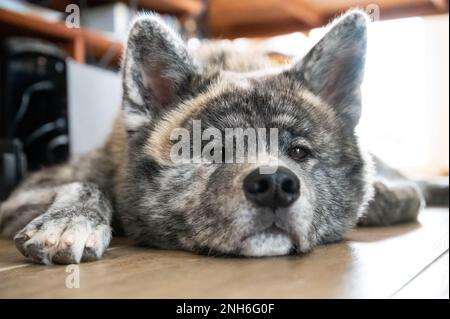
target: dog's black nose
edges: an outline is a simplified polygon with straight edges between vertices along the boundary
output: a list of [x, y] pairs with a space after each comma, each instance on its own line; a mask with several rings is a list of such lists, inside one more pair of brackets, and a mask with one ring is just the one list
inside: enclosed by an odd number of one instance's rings
[[244, 190], [247, 198], [261, 207], [269, 207], [273, 208], [280, 207], [284, 207], [288, 206], [298, 199], [300, 192], [300, 182], [296, 175], [290, 170], [284, 167], [278, 167], [275, 173], [269, 174], [260, 174], [260, 170], [259, 168], [251, 172], [244, 180]]

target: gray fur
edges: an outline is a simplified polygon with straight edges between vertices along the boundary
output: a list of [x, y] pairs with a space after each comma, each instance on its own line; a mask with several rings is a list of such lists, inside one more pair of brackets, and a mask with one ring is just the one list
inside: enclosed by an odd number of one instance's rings
[[[148, 123], [153, 117], [157, 116], [158, 111], [174, 103], [179, 102], [179, 98], [184, 85], [197, 71], [192, 59], [179, 36], [163, 24], [156, 15], [142, 15], [134, 21], [130, 29], [126, 52], [122, 67], [123, 73], [124, 109], [125, 113], [131, 113], [136, 117], [141, 117], [140, 123]], [[129, 129], [137, 129], [140, 125], [128, 126]]]
[[[360, 86], [363, 74], [366, 43], [366, 15], [359, 11], [351, 11], [332, 24], [330, 32], [299, 62], [282, 68], [269, 68], [270, 63], [266, 57], [231, 50], [228, 45], [206, 44], [193, 52], [156, 17], [149, 15], [138, 18], [132, 26], [122, 67], [124, 92], [122, 111], [105, 146], [80, 159], [63, 166], [38, 172], [25, 181], [0, 208], [0, 229], [4, 235], [14, 236], [19, 250], [35, 262], [48, 263], [52, 262], [67, 263], [99, 258], [108, 244], [111, 222], [116, 232], [121, 231], [141, 245], [167, 249], [181, 249], [210, 254], [227, 254], [251, 256], [268, 256], [307, 252], [319, 244], [337, 241], [360, 220], [360, 225], [386, 225], [415, 219], [423, 203], [422, 192], [418, 186], [376, 159], [375, 166], [380, 175], [374, 175], [371, 157], [359, 144], [353, 130], [361, 114]], [[244, 178], [261, 164], [182, 164], [169, 162], [165, 156], [173, 143], [167, 135], [174, 128], [192, 129], [192, 119], [202, 120], [202, 128], [214, 127], [222, 131], [228, 128], [246, 128], [275, 127], [279, 129], [279, 165], [289, 168], [300, 179], [301, 195], [290, 207], [273, 209], [257, 207], [245, 197], [242, 186]], [[79, 241], [73, 246], [44, 246], [51, 233], [57, 232], [59, 242], [64, 242], [64, 232], [69, 229]], [[308, 147], [308, 155], [303, 161], [289, 158], [288, 150], [294, 146]], [[94, 233], [99, 239], [93, 247], [86, 249], [87, 235]]]

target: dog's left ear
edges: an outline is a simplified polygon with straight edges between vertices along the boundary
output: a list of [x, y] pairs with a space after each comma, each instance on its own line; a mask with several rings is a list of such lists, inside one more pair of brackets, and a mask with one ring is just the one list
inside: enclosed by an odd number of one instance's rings
[[126, 51], [122, 65], [123, 89], [123, 97], [122, 106], [125, 123], [128, 131], [136, 131], [140, 127], [166, 111], [186, 94], [188, 94], [189, 84], [193, 77], [199, 74], [198, 67], [189, 53], [185, 42], [157, 16], [152, 14], [143, 14], [134, 20], [129, 32]]
[[366, 33], [368, 18], [364, 12], [357, 10], [352, 10], [333, 22], [332, 27], [324, 37], [308, 52], [306, 56], [295, 65], [287, 73], [296, 79], [300, 79], [304, 85], [330, 105], [345, 122], [350, 128], [354, 128], [358, 122], [361, 114], [361, 103], [360, 88], [363, 78], [366, 49]]

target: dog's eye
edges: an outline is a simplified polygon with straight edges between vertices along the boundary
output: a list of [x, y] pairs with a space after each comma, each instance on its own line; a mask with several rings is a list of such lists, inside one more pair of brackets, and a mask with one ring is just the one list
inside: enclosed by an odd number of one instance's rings
[[288, 151], [288, 156], [295, 160], [302, 160], [306, 158], [309, 154], [309, 151], [302, 147], [297, 146], [290, 148]]

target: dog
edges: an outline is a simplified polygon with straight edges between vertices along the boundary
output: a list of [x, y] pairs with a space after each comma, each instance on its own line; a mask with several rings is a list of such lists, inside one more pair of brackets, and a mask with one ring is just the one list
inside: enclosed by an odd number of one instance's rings
[[[0, 207], [0, 231], [3, 236], [13, 237], [18, 250], [36, 264], [69, 264], [100, 259], [109, 245], [113, 231], [133, 239], [137, 244], [162, 249], [185, 250], [208, 255], [273, 256], [308, 253], [317, 245], [340, 241], [346, 232], [357, 225], [385, 225], [414, 220], [426, 201], [430, 204], [441, 198], [448, 203], [448, 188], [413, 182], [363, 149], [354, 133], [361, 113], [360, 85], [363, 79], [368, 19], [364, 12], [352, 9], [331, 23], [328, 33], [301, 59], [285, 66], [277, 66], [262, 54], [243, 52], [223, 44], [205, 43], [193, 51], [155, 15], [144, 14], [135, 19], [131, 26], [121, 68], [123, 83], [122, 107], [107, 141], [102, 147], [62, 165], [43, 169], [27, 177]], [[193, 161], [193, 151], [188, 150], [188, 161], [173, 161], [173, 148], [178, 142], [171, 134], [177, 129], [193, 132], [196, 120], [201, 123], [200, 134], [213, 127], [219, 134], [229, 128], [259, 129], [274, 127], [277, 131], [277, 153], [268, 152], [268, 143], [258, 150], [258, 160], [245, 162]], [[227, 150], [210, 146], [209, 154], [216, 159], [225, 158]], [[209, 145], [202, 139], [200, 148]]]

